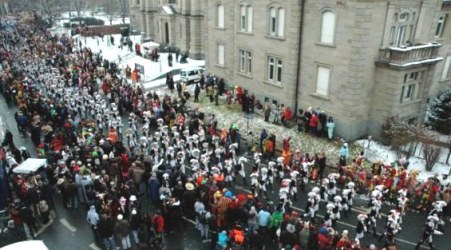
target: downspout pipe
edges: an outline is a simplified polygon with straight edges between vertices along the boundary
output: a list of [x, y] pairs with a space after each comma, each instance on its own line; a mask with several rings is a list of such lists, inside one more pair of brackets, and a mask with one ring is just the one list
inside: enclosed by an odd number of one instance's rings
[[305, 10], [304, 12], [305, 6], [305, 2], [308, 0], [301, 0], [301, 14], [299, 30], [298, 49], [297, 71], [296, 77], [295, 94], [295, 106], [294, 110], [295, 116], [296, 118], [298, 114], [298, 104], [299, 96], [300, 80], [301, 64], [302, 44], [303, 32], [304, 20]]

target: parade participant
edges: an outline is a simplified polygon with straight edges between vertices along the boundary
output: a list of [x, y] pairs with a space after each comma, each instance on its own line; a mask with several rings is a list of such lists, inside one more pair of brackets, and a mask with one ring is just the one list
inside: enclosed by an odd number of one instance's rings
[[332, 221], [332, 227], [335, 228], [336, 228], [336, 223], [341, 217], [342, 204], [341, 205], [342, 200], [341, 196], [337, 195], [333, 198], [334, 202], [334, 206], [335, 206], [332, 212], [333, 212]]
[[431, 215], [433, 216], [428, 216], [427, 220], [425, 224], [425, 227], [422, 238], [417, 244], [415, 248], [415, 249], [419, 249], [422, 244], [423, 244], [426, 240], [431, 250], [435, 249], [434, 245], [433, 244], [433, 235], [436, 234], [441, 235], [442, 233], [436, 230], [440, 219], [435, 215]]
[[367, 227], [365, 223], [365, 220], [369, 217], [365, 214], [359, 214], [357, 217], [358, 222], [356, 228], [356, 240], [359, 240], [363, 238], [365, 233], [366, 231], [367, 233]]

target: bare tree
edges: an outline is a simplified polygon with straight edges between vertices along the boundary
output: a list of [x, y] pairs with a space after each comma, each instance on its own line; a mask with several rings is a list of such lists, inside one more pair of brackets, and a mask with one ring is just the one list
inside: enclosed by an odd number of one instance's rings
[[120, 14], [122, 19], [122, 23], [125, 24], [125, 18], [129, 16], [129, 1], [127, 0], [118, 0], [120, 5]]
[[[427, 143], [429, 144], [424, 144], [423, 149], [423, 154], [425, 161], [426, 165], [426, 169], [427, 171], [431, 171], [433, 167], [438, 160], [439, 156], [441, 152], [441, 147], [431, 144]], [[427, 142], [422, 142], [425, 143]]]
[[118, 14], [118, 0], [104, 0], [104, 6], [105, 12], [107, 15], [108, 19], [110, 23], [110, 25], [112, 25], [112, 21], [114, 17], [114, 16]]
[[73, 0], [71, 1], [73, 5], [77, 15], [77, 17], [80, 17], [86, 9], [87, 5], [87, 0]]

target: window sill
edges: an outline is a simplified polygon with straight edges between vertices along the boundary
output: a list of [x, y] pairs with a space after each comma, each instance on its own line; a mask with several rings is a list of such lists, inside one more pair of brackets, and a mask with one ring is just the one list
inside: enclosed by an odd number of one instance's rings
[[251, 32], [241, 31], [236, 32], [239, 34], [250, 36], [254, 36], [255, 35]]
[[446, 78], [444, 79], [440, 79], [439, 82], [441, 83], [445, 83], [451, 81], [451, 78]]
[[332, 48], [336, 48], [336, 45], [335, 44], [331, 44], [319, 42], [314, 43], [319, 46], [327, 47]]
[[414, 104], [420, 103], [423, 101], [420, 99], [417, 99], [413, 100], [404, 100], [400, 103], [402, 107], [403, 106], [406, 106]]
[[272, 82], [273, 81], [264, 80], [263, 82], [266, 84], [276, 87], [282, 88], [282, 83]]
[[332, 101], [331, 100], [328, 96], [326, 96], [316, 93], [311, 93], [310, 95], [316, 98], [321, 99], [328, 101]]
[[282, 37], [270, 35], [266, 35], [264, 36], [268, 39], [278, 40], [280, 41], [284, 41], [287, 39], [284, 37]]
[[215, 27], [215, 29], [221, 31], [225, 31], [226, 29], [222, 27]]
[[236, 74], [250, 79], [253, 79], [252, 74], [250, 73], [237, 72]]
[[225, 68], [225, 65], [217, 64], [215, 64], [215, 66], [221, 68]]

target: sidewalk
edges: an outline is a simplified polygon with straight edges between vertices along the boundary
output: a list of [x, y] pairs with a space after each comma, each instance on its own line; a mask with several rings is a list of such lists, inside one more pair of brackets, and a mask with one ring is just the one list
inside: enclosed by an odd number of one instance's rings
[[[191, 97], [187, 104], [190, 108], [197, 108], [207, 116], [210, 114], [215, 114], [218, 122], [218, 129], [226, 128], [227, 130], [233, 123], [237, 124], [241, 132], [242, 140], [247, 143], [242, 144], [249, 146], [253, 143], [258, 142], [262, 129], [266, 129], [268, 133], [274, 133], [276, 136], [276, 151], [280, 156], [283, 139], [291, 137], [290, 145], [293, 152], [299, 148], [303, 153], [309, 153], [310, 157], [316, 153], [325, 152], [327, 159], [327, 165], [330, 167], [335, 167], [339, 159], [339, 151], [342, 144], [342, 140], [338, 138], [330, 142], [325, 138], [320, 138], [301, 132], [297, 132], [297, 126], [293, 126], [289, 128], [285, 127], [280, 124], [275, 124], [264, 121], [263, 113], [257, 110], [251, 116], [253, 117], [249, 121], [249, 128], [247, 128], [247, 120], [239, 104], [235, 103], [227, 106], [224, 96], [220, 97], [218, 107], [214, 102], [210, 102], [206, 94], [204, 89], [199, 96], [199, 103], [191, 102], [194, 98], [194, 85], [189, 86]], [[349, 143], [350, 147], [349, 156], [353, 157], [358, 155], [362, 149], [360, 145]], [[177, 92], [171, 93], [165, 86], [158, 91], [163, 94], [167, 94], [171, 96], [176, 96]], [[248, 131], [252, 131], [252, 135], [249, 135]]]

